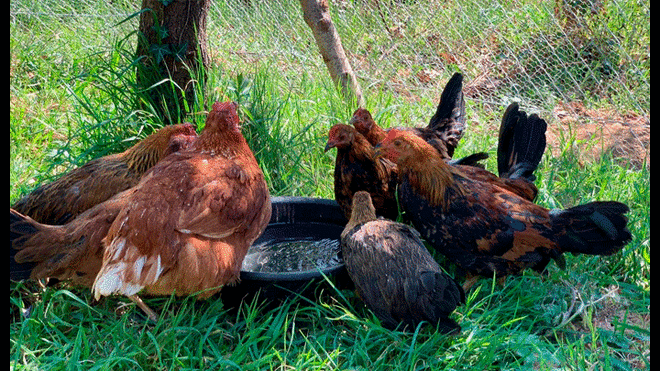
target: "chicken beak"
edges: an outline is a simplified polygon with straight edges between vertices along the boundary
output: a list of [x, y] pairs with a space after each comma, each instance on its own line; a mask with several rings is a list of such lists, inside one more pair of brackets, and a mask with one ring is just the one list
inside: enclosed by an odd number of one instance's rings
[[330, 149], [335, 147], [337, 145], [332, 141], [328, 140], [328, 141], [324, 149], [324, 152], [326, 152], [330, 150]]

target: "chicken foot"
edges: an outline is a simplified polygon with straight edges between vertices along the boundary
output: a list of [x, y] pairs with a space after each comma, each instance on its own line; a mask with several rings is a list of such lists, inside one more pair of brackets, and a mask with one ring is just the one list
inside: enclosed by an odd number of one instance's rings
[[148, 318], [155, 322], [157, 322], [158, 318], [159, 317], [157, 313], [150, 308], [136, 295], [131, 295], [127, 297], [132, 301], [139, 307], [147, 314]]

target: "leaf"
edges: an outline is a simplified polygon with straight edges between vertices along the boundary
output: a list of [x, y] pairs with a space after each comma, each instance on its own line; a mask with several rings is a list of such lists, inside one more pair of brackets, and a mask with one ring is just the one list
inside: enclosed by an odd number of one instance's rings
[[171, 54], [175, 56], [177, 58], [183, 61], [185, 61], [185, 56], [187, 51], [188, 43], [189, 42], [185, 42], [181, 44], [172, 44], [171, 47]]
[[157, 23], [152, 27], [152, 28], [157, 35], [158, 35], [159, 41], [161, 41], [165, 39], [169, 34], [168, 29], [164, 27], [163, 27]]
[[167, 55], [172, 55], [169, 44], [151, 44], [150, 46], [150, 50], [151, 54], [155, 57], [156, 61], [156, 63], [160, 63], [164, 58]]

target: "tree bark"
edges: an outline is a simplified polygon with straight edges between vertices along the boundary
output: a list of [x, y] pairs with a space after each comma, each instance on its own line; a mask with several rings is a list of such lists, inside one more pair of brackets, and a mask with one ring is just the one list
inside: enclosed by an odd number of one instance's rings
[[[206, 79], [206, 69], [209, 63], [207, 49], [206, 20], [211, 0], [143, 0], [140, 20], [138, 42], [136, 53], [140, 60], [137, 76], [137, 81], [139, 88], [146, 91], [148, 99], [155, 109], [158, 116], [167, 124], [181, 122], [187, 113], [191, 112], [197, 104], [203, 106], [204, 102], [197, 102], [195, 84], [201, 85], [202, 92]], [[162, 83], [167, 79], [174, 83]]]
[[312, 30], [316, 43], [333, 81], [340, 89], [345, 99], [351, 103], [355, 103], [359, 106], [363, 106], [363, 96], [358, 82], [344, 51], [340, 38], [332, 21], [329, 11], [328, 0], [300, 0], [304, 19], [307, 24]]

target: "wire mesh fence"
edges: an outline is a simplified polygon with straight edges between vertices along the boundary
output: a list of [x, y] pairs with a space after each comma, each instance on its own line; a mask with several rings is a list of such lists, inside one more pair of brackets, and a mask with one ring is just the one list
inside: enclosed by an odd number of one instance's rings
[[[375, 2], [374, 10], [382, 20], [383, 31], [407, 46], [391, 52], [389, 59], [395, 63], [407, 65], [412, 77], [424, 82], [438, 72], [448, 68], [458, 68], [470, 77], [466, 90], [467, 95], [475, 99], [498, 101], [503, 97], [520, 97], [532, 102], [541, 107], [561, 101], [605, 99], [616, 105], [648, 114], [649, 100], [649, 63], [648, 4], [617, 1], [579, 0], [525, 2], [524, 1], [462, 1], [459, 6], [450, 8], [441, 4], [423, 9], [383, 6], [382, 2]], [[412, 20], [410, 11], [417, 11], [425, 15]], [[413, 55], [405, 55], [405, 50], [415, 51]]]
[[[469, 102], [495, 106], [499, 109], [513, 100], [522, 100], [528, 109], [550, 113], [559, 121], [569, 118], [577, 122], [612, 123], [625, 126], [640, 125], [644, 136], [648, 136], [650, 119], [650, 0], [465, 0], [452, 2], [435, 0], [333, 0], [330, 5], [333, 19], [363, 90], [388, 89], [413, 102], [423, 95], [435, 100], [450, 74], [458, 70], [465, 74], [465, 94]], [[324, 69], [311, 33], [303, 21], [299, 2], [293, 1], [215, 0], [212, 4], [208, 20], [209, 52], [223, 64], [238, 60], [237, 66], [263, 62], [273, 66], [273, 73], [294, 74], [310, 67]], [[40, 23], [47, 27], [75, 27], [75, 17], [99, 17], [115, 34], [137, 29], [137, 18], [129, 18], [139, 10], [139, 3], [122, 2], [108, 3], [101, 8], [84, 1], [68, 7], [47, 1], [27, 7], [10, 6], [10, 17]], [[648, 152], [648, 143], [635, 132], [632, 140], [641, 143], [644, 151]]]
[[[568, 133], [548, 132], [550, 141], [557, 142], [570, 137], [577, 141], [598, 143], [597, 147], [611, 151], [637, 165], [644, 163], [650, 167], [650, 10], [648, 1], [606, 0], [550, 0], [544, 1], [498, 0], [489, 1], [467, 0], [456, 2], [432, 1], [375, 0], [366, 2], [340, 2], [337, 6], [346, 8], [336, 18], [348, 20], [353, 12], [364, 15], [362, 25], [348, 22], [340, 32], [348, 38], [356, 71], [367, 85], [383, 83], [403, 94], [437, 95], [448, 76], [457, 69], [466, 75], [464, 91], [469, 102], [493, 106], [499, 111], [512, 100], [520, 100], [527, 109], [541, 112]], [[378, 43], [378, 37], [366, 38], [367, 46], [363, 47], [365, 36], [377, 34], [386, 39]]]
[[[610, 102], [648, 114], [650, 97], [650, 0], [554, 0], [536, 1], [514, 0], [466, 0], [458, 2], [397, 0], [338, 0], [332, 2], [333, 17], [355, 69], [366, 86], [389, 76], [394, 88], [398, 84], [412, 91], [435, 81], [448, 70], [462, 70], [468, 77], [467, 94], [475, 99], [499, 101], [498, 96], [528, 98], [543, 107], [548, 100], [587, 100], [591, 98], [607, 98]], [[298, 40], [312, 40], [303, 23], [297, 2], [268, 1], [263, 4], [248, 0], [218, 1], [213, 2], [209, 23], [222, 33], [232, 32], [235, 49], [246, 53], [269, 54], [284, 44], [292, 45], [279, 53], [297, 54], [294, 49], [302, 47]], [[58, 23], [75, 23], [76, 18], [94, 17], [104, 20], [110, 29], [139, 10], [139, 4], [107, 5], [101, 14], [91, 3], [79, 2], [74, 6], [57, 8], [48, 2], [36, 2], [39, 7], [21, 8], [10, 7], [10, 17], [28, 18], [48, 27], [59, 27]], [[270, 30], [268, 37], [279, 40], [266, 45], [256, 42], [250, 45], [250, 35], [264, 33]], [[244, 19], [239, 26], [233, 17], [254, 18]], [[289, 42], [280, 39], [290, 36], [296, 32]]]
[[[518, 99], [527, 110], [539, 112], [557, 127], [548, 132], [549, 142], [563, 146], [568, 142], [581, 142], [599, 148], [594, 154], [610, 151], [636, 166], [650, 163], [650, 1], [622, 0], [465, 0], [457, 2], [398, 0], [344, 0], [331, 2], [332, 17], [363, 91], [382, 90], [393, 91], [404, 101], [413, 104], [425, 99], [435, 102], [448, 78], [456, 70], [465, 74], [464, 90], [468, 103], [477, 104], [500, 114], [508, 103]], [[311, 66], [324, 69], [310, 31], [303, 22], [298, 2], [215, 1], [214, 8], [216, 31], [229, 45], [217, 45], [219, 50], [233, 49], [245, 63], [265, 58], [283, 74], [288, 67], [296, 71]]]

